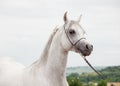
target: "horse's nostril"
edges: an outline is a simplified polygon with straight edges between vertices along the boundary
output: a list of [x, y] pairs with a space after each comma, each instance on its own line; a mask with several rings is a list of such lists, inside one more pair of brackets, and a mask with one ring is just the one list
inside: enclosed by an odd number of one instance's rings
[[92, 50], [93, 49], [93, 45], [91, 45]]
[[93, 45], [91, 45], [91, 52], [93, 49]]
[[91, 45], [87, 44], [86, 47], [87, 50], [92, 50], [93, 49], [93, 45]]
[[86, 45], [86, 49], [89, 49], [88, 45]]

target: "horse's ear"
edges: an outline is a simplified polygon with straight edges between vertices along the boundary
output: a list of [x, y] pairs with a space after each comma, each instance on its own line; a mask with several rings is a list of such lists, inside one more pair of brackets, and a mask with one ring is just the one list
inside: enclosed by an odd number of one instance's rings
[[63, 19], [65, 23], [68, 21], [67, 16], [67, 10], [64, 15]]
[[78, 22], [82, 21], [81, 20], [82, 15], [80, 15], [77, 21]]

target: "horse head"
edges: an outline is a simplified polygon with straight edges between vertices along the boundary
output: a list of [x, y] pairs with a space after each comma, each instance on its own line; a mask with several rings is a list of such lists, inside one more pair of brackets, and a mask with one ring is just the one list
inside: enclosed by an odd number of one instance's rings
[[85, 31], [80, 24], [81, 16], [77, 19], [79, 20], [74, 21], [76, 20], [69, 20], [67, 17], [67, 11], [64, 15], [63, 20], [64, 20], [63, 31], [62, 39], [61, 43], [63, 47], [66, 51], [70, 51], [68, 50], [74, 51], [81, 54], [83, 56], [89, 56], [91, 53], [93, 49], [93, 45], [90, 44], [85, 37], [85, 33], [86, 35]]

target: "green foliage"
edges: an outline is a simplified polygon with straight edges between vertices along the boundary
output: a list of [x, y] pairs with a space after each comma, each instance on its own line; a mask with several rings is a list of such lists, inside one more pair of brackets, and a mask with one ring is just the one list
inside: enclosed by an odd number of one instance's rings
[[89, 84], [89, 86], [96, 86], [93, 84]]
[[79, 74], [75, 73], [72, 73], [71, 75], [67, 77], [67, 80], [69, 84], [69, 86], [83, 86], [79, 79]]
[[68, 76], [67, 77], [67, 81], [68, 79], [69, 86], [94, 86], [94, 84], [89, 84], [89, 82], [97, 82], [98, 84], [98, 86], [107, 86], [107, 82], [120, 82], [120, 66], [116, 66], [112, 67], [108, 67], [104, 69], [103, 69], [100, 71], [103, 75], [104, 73], [104, 80], [103, 80], [95, 73], [83, 73], [80, 75], [77, 73], [73, 73]]
[[98, 82], [98, 86], [107, 86], [107, 82], [104, 80], [102, 80]]
[[[104, 76], [104, 80], [111, 82], [120, 82], [120, 66], [115, 66], [113, 67], [108, 67], [104, 69], [103, 69], [100, 71], [103, 75]], [[103, 78], [101, 78], [97, 75], [93, 73], [89, 74], [91, 73], [87, 74], [84, 74], [80, 75], [80, 78], [82, 82], [89, 82], [87, 81], [97, 82], [101, 80]]]
[[81, 82], [76, 78], [75, 77], [73, 78], [74, 77], [68, 79], [69, 86], [83, 86]]
[[84, 85], [87, 86], [96, 86], [93, 84], [87, 84], [89, 85]]

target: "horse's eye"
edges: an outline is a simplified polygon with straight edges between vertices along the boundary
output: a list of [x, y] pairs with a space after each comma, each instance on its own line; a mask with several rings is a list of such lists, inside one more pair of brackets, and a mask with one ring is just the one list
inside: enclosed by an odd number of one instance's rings
[[75, 32], [74, 30], [70, 30], [69, 32], [71, 35], [76, 33]]

